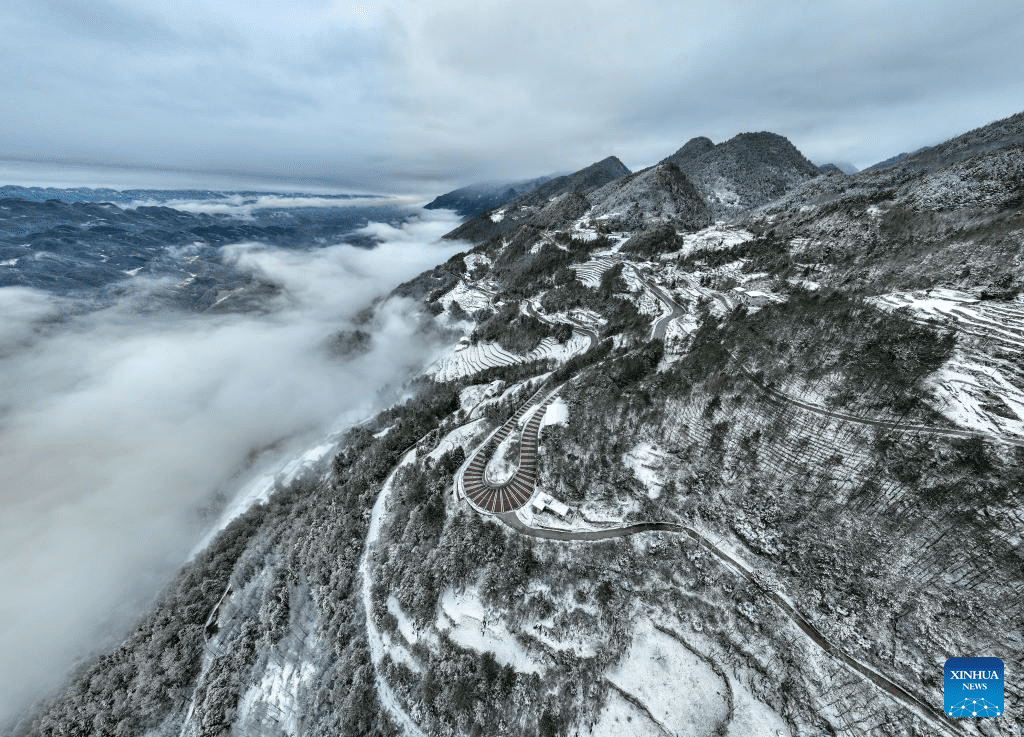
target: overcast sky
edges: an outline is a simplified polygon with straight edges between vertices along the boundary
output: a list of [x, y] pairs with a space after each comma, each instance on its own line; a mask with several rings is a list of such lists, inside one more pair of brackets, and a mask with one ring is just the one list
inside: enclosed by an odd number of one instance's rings
[[236, 174], [242, 179], [305, 182], [351, 189], [428, 194], [471, 180], [572, 170], [613, 153], [633, 169], [655, 162], [698, 134], [720, 141], [744, 130], [771, 130], [787, 136], [814, 162], [848, 161], [861, 167], [1024, 109], [1024, 3], [1011, 1], [876, 0], [733, 0], [697, 1], [409, 0], [366, 2], [235, 0], [5, 0], [0, 5], [0, 96], [0, 157]]

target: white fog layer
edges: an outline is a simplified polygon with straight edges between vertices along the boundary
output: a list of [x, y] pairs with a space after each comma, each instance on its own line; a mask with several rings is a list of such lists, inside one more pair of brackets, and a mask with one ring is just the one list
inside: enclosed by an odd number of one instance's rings
[[151, 283], [135, 278], [137, 289], [114, 305], [60, 322], [50, 322], [66, 302], [39, 291], [17, 287], [0, 289], [0, 592], [0, 723], [65, 678], [76, 661], [120, 639], [215, 521], [210, 512], [215, 495], [231, 497], [232, 478], [269, 447], [279, 451], [316, 438], [357, 410], [372, 411], [378, 391], [418, 370], [437, 348], [415, 333], [414, 303], [394, 299], [377, 310], [369, 352], [346, 360], [332, 356], [324, 344], [337, 331], [352, 327], [351, 318], [377, 296], [461, 249], [438, 238], [457, 222], [444, 211], [399, 227], [372, 223], [364, 232], [382, 241], [372, 251], [341, 244], [312, 251], [278, 250], [251, 243], [224, 248], [223, 259], [282, 288], [264, 314], [172, 314], [143, 310]]

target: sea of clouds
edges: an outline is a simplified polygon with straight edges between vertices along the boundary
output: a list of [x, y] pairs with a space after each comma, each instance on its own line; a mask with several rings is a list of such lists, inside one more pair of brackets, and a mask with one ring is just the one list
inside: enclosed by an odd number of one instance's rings
[[195, 214], [224, 215], [242, 218], [249, 218], [257, 211], [266, 210], [309, 209], [331, 209], [382, 206], [409, 206], [416, 202], [415, 198], [387, 196], [353, 196], [345, 198], [307, 195], [303, 196], [288, 196], [277, 194], [245, 195], [232, 194], [222, 197], [197, 200], [192, 199], [144, 200], [133, 201], [128, 207], [155, 206], [163, 206]]
[[308, 251], [276, 249], [252, 242], [223, 248], [223, 259], [281, 287], [261, 314], [200, 314], [154, 310], [148, 304], [145, 278], [131, 281], [137, 288], [115, 304], [90, 311], [65, 298], [22, 287], [0, 289], [0, 592], [0, 725], [61, 683], [76, 663], [119, 641], [216, 522], [216, 502], [230, 499], [233, 486], [253, 460], [277, 452], [283, 458], [337, 428], [340, 418], [366, 417], [379, 407], [384, 388], [398, 385], [437, 354], [438, 346], [417, 330], [416, 304], [391, 299], [377, 308], [369, 353], [342, 360], [325, 348], [328, 340], [373, 300], [406, 279], [450, 257], [464, 246], [439, 239], [458, 222], [450, 213], [434, 211], [397, 226], [372, 223], [362, 232], [378, 240], [377, 248], [365, 249], [342, 244]]

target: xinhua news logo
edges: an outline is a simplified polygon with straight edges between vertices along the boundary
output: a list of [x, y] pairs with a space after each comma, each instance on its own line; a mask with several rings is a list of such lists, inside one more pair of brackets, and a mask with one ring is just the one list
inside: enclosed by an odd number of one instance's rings
[[958, 718], [998, 717], [1004, 713], [1004, 665], [1002, 659], [991, 657], [953, 657], [945, 661], [944, 676], [944, 711], [947, 716]]

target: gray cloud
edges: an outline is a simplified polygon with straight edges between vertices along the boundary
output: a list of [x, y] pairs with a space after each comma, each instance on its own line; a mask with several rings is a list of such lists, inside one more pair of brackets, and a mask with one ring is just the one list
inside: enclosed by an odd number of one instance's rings
[[861, 166], [1015, 112], [1023, 105], [1024, 6], [999, 0], [979, 0], [968, 7], [946, 0], [785, 3], [749, 0], [696, 3], [596, 0], [586, 3], [379, 0], [358, 5], [311, 0], [289, 3], [228, 1], [211, 7], [117, 0], [32, 3], [20, 0], [0, 9], [0, 21], [8, 31], [0, 56], [0, 78], [7, 111], [0, 123], [0, 157], [135, 164], [290, 178], [386, 191], [432, 192], [453, 182], [490, 175], [525, 175], [572, 169], [614, 152], [635, 168], [659, 159], [696, 134], [721, 140], [743, 130], [771, 129], [787, 135], [812, 158], [849, 160]]
[[381, 310], [370, 353], [344, 363], [329, 357], [323, 342], [381, 291], [450, 256], [459, 246], [436, 240], [457, 222], [443, 211], [399, 228], [373, 223], [366, 233], [382, 240], [374, 251], [339, 245], [310, 252], [282, 251], [255, 244], [239, 244], [224, 250], [231, 263], [283, 286], [282, 297], [268, 316], [139, 314], [134, 303], [146, 301], [144, 292], [106, 309], [54, 323], [63, 306], [41, 293], [19, 288], [0, 289], [0, 377], [0, 592], [0, 723], [64, 677], [75, 660], [121, 638], [136, 615], [182, 563], [212, 522], [203, 516], [216, 492], [230, 492], [234, 478], [252, 455], [276, 443], [285, 456], [321, 439], [340, 416], [366, 415], [374, 409], [376, 392], [428, 359], [435, 348], [415, 333], [409, 305], [396, 300]]

